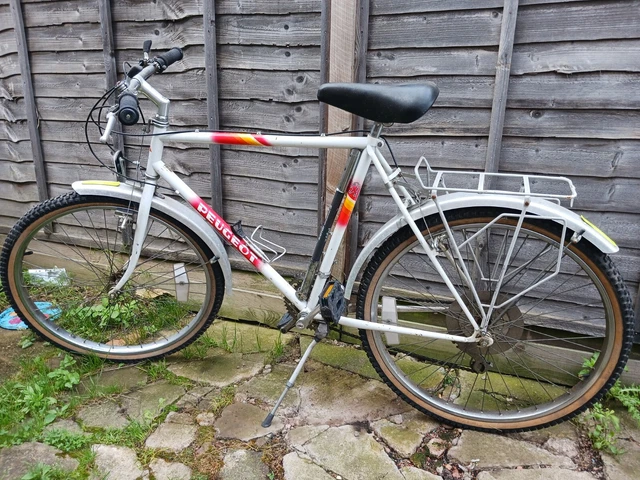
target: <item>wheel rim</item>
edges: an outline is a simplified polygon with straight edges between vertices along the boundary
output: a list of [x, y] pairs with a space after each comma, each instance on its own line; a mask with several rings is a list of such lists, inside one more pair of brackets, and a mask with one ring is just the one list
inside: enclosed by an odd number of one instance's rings
[[[147, 236], [136, 269], [118, 295], [109, 297], [108, 292], [117, 282], [124, 271], [132, 239], [137, 211], [129, 206], [114, 203], [110, 204], [78, 205], [51, 212], [29, 229], [13, 255], [17, 301], [22, 312], [27, 314], [31, 325], [66, 348], [83, 353], [91, 352], [103, 357], [122, 358], [143, 358], [169, 351], [190, 338], [207, 317], [215, 295], [211, 268], [203, 251], [186, 233], [159, 216], [150, 216]], [[48, 302], [46, 313], [37, 306]], [[46, 270], [50, 278], [36, 271]]]
[[[374, 355], [391, 381], [414, 403], [452, 421], [478, 422], [477, 427], [501, 428], [490, 425], [517, 422], [520, 427], [551, 421], [579, 408], [597, 393], [609, 377], [617, 361], [614, 309], [609, 299], [610, 295], [596, 272], [578, 254], [565, 248], [561, 274], [554, 290], [549, 283], [538, 288], [545, 294], [536, 296], [535, 289], [516, 303], [517, 316], [505, 321], [496, 321], [495, 343], [489, 349], [470, 351], [469, 344], [457, 346], [449, 342], [411, 337], [390, 338], [382, 333], [367, 331]], [[390, 261], [372, 282], [375, 288], [365, 304], [371, 307], [364, 313], [373, 321], [381, 321], [379, 307], [382, 296], [395, 295], [399, 306], [398, 325], [465, 335], [472, 332], [454, 326], [461, 315], [443, 295], [442, 289], [425, 284], [426, 278], [411, 277], [411, 265], [415, 266], [422, 250], [414, 244], [403, 246], [411, 240], [396, 248], [397, 254], [388, 256]], [[596, 336], [585, 333], [584, 326], [574, 322], [574, 331], [559, 339], [557, 330], [548, 328], [554, 310], [557, 317], [564, 311], [563, 326], [570, 324], [578, 308], [558, 309], [557, 295], [562, 294], [578, 299], [577, 293], [590, 299], [582, 308], [590, 312], [590, 317], [581, 319], [597, 324], [604, 336]], [[534, 225], [519, 235], [525, 239], [518, 252], [526, 252], [529, 244], [545, 242], [557, 251], [558, 241], [552, 242]], [[473, 230], [487, 224], [481, 220], [474, 224], [467, 221], [450, 223], [456, 237], [473, 238]], [[440, 309], [449, 318], [438, 323], [433, 312], [424, 312], [421, 319], [415, 312], [415, 307], [427, 303]], [[412, 284], [431, 292], [412, 299], [406, 294], [407, 286]], [[513, 232], [514, 228], [510, 221], [494, 225], [490, 234]], [[582, 364], [597, 351], [601, 352], [590, 372]], [[432, 230], [428, 238], [436, 243], [445, 232]], [[468, 251], [463, 256], [469, 267], [478, 260]], [[474, 307], [458, 283], [458, 289], [468, 306]], [[528, 367], [533, 358], [542, 371]], [[534, 271], [538, 264], [534, 262], [526, 269]], [[597, 318], [594, 314], [596, 307], [603, 314]]]

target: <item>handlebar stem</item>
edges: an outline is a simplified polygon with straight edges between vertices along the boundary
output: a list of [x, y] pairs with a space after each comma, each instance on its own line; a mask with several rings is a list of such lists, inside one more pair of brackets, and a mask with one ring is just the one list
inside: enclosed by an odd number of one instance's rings
[[144, 94], [149, 100], [157, 106], [157, 113], [155, 119], [157, 121], [164, 124], [168, 123], [169, 107], [170, 101], [149, 84], [144, 77], [148, 69], [151, 69], [151, 75], [155, 70], [154, 66], [149, 66], [130, 80], [127, 90], [136, 95], [140, 92]]

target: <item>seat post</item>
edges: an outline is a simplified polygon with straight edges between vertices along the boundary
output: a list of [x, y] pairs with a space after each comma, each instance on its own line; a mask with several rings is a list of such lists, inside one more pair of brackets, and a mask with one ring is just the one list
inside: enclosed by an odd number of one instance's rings
[[383, 127], [383, 123], [376, 123], [378, 122], [374, 123], [371, 129], [370, 134], [373, 138], [379, 138]]

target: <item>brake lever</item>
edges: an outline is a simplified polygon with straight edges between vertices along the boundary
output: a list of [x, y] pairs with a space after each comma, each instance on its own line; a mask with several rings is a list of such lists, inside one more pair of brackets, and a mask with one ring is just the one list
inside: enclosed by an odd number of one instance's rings
[[111, 132], [117, 120], [117, 116], [115, 112], [110, 112], [106, 114], [107, 120], [107, 124], [103, 133], [99, 140], [103, 143], [107, 143]]

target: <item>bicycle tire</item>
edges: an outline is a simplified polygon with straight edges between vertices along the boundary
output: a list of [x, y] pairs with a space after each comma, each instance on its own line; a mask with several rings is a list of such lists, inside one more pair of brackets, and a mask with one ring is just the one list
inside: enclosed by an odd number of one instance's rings
[[[563, 238], [562, 226], [550, 220], [526, 217], [509, 261], [505, 247], [517, 221], [517, 213], [491, 208], [476, 208], [447, 212], [446, 216], [456, 243], [463, 246], [461, 257], [469, 271], [478, 271], [473, 285], [486, 285], [490, 292], [481, 292], [481, 303], [489, 303], [496, 278], [482, 271], [480, 265], [487, 265], [486, 272], [496, 271], [496, 265], [507, 263], [505, 293], [499, 300], [516, 302], [491, 318], [489, 329], [495, 343], [487, 348], [419, 337], [392, 336], [369, 330], [360, 330], [363, 346], [376, 370], [393, 391], [417, 409], [451, 425], [485, 431], [527, 431], [554, 425], [577, 415], [602, 397], [622, 372], [631, 348], [633, 335], [633, 315], [630, 296], [621, 277], [609, 257], [584, 240], [570, 242], [572, 232], [567, 229]], [[405, 226], [392, 235], [371, 258], [362, 276], [357, 303], [357, 317], [369, 321], [382, 322], [381, 303], [384, 297], [395, 298], [398, 325], [469, 336], [474, 331], [451, 295], [447, 298], [441, 284], [422, 262], [426, 256], [410, 228]], [[429, 243], [440, 247], [439, 259], [474, 316], [479, 322], [479, 309], [474, 309], [469, 290], [463, 287], [460, 259], [453, 262], [445, 257], [447, 235], [439, 215], [433, 215], [416, 222]], [[535, 287], [537, 283], [556, 267], [541, 268], [555, 255], [562, 256], [559, 273]], [[523, 278], [535, 288], [513, 301], [519, 291], [517, 285]], [[481, 243], [484, 236], [487, 247], [469, 246], [474, 242]], [[579, 305], [577, 300], [587, 298], [587, 304]], [[534, 261], [524, 258], [527, 251]], [[560, 254], [560, 240], [565, 242]]]
[[7, 236], [0, 258], [0, 277], [9, 301], [17, 313], [39, 336], [65, 350], [79, 354], [92, 354], [105, 359], [121, 362], [133, 362], [164, 357], [185, 347], [202, 335], [212, 323], [221, 305], [224, 292], [224, 279], [220, 266], [211, 262], [214, 256], [203, 241], [179, 221], [153, 209], [150, 213], [148, 231], [136, 269], [122, 289], [115, 295], [107, 294], [124, 272], [129, 254], [139, 204], [125, 200], [99, 196], [85, 196], [71, 192], [36, 205], [21, 218]]

